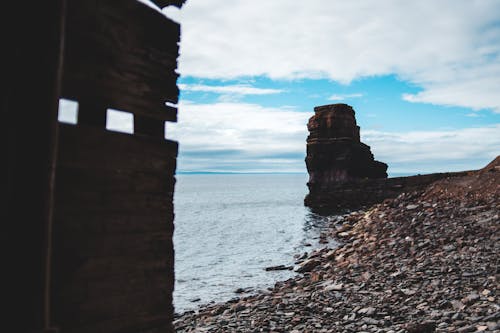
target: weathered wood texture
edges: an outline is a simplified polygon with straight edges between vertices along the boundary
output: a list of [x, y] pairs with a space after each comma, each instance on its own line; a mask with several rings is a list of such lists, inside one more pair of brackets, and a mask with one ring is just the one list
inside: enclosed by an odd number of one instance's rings
[[155, 4], [161, 8], [171, 5], [178, 7], [181, 7], [185, 0], [152, 0]]
[[135, 114], [162, 120], [175, 121], [177, 109], [164, 104], [167, 102], [178, 103], [178, 91], [176, 80], [178, 76], [176, 72], [180, 29], [179, 25], [150, 8], [136, 1], [110, 0], [90, 1], [74, 0], [68, 1], [65, 61], [62, 95], [66, 98], [78, 101], [85, 101], [115, 109], [131, 112]]
[[[81, 332], [172, 332], [173, 247], [172, 242], [174, 177], [178, 144], [163, 139], [164, 121], [176, 121], [176, 109], [164, 103], [176, 103], [178, 96], [176, 64], [180, 27], [156, 11], [134, 0], [70, 0], [65, 10], [65, 0], [33, 2], [7, 2], [3, 12], [9, 17], [1, 91], [1, 114], [5, 129], [1, 142], [6, 161], [2, 160], [3, 175], [1, 219], [3, 226], [5, 292], [2, 296], [6, 310], [2, 324], [5, 332], [52, 332], [53, 326], [66, 333]], [[136, 120], [134, 135], [105, 131], [106, 110], [110, 108], [133, 113]], [[57, 101], [61, 97], [77, 101], [79, 105], [77, 126], [57, 124]], [[169, 0], [160, 3], [178, 5], [183, 1]]]
[[111, 132], [91, 126], [77, 126], [61, 124], [56, 184], [54, 235], [54, 322], [65, 332], [140, 332], [157, 329], [169, 330], [173, 312], [172, 304], [173, 278], [173, 205], [174, 175], [177, 147], [177, 143], [161, 139]]
[[[164, 122], [176, 120], [176, 108], [165, 106], [165, 102], [177, 103], [178, 95], [176, 68], [180, 27], [156, 11], [134, 0], [68, 0], [66, 42], [63, 78], [62, 97], [78, 102], [78, 123], [74, 125], [60, 124], [55, 194], [53, 299], [53, 321], [64, 333], [95, 332], [172, 332], [173, 307], [172, 294], [174, 281], [173, 218], [173, 197], [177, 151], [177, 143], [164, 139]], [[134, 135], [105, 131], [106, 109], [116, 109], [134, 114]]]

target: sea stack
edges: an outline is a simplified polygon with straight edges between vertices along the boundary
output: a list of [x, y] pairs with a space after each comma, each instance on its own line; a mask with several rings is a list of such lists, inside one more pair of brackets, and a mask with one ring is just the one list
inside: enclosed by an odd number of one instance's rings
[[310, 118], [307, 126], [310, 133], [307, 139], [307, 152], [306, 163], [309, 176], [308, 186], [310, 193], [305, 202], [314, 201], [316, 197], [321, 197], [323, 193], [335, 191], [339, 184], [360, 179], [368, 179], [387, 178], [387, 164], [375, 160], [369, 146], [360, 141], [360, 127], [356, 124], [355, 113], [352, 107], [346, 104], [332, 104], [314, 107], [315, 115]]

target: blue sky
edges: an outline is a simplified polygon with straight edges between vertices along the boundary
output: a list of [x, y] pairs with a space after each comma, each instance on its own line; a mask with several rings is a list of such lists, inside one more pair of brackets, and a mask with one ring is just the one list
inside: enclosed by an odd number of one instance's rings
[[189, 0], [181, 10], [171, 7], [162, 9], [166, 16], [182, 24], [179, 65], [181, 96], [179, 104], [179, 120], [178, 124], [166, 123], [166, 137], [180, 142], [178, 172], [306, 172], [304, 163], [307, 119], [313, 115], [314, 106], [340, 102], [353, 105], [363, 141], [371, 146], [376, 159], [389, 163], [390, 175], [437, 172], [480, 168], [500, 153], [500, 0], [424, 0], [416, 1], [386, 0], [311, 0], [300, 2], [285, 0]]
[[304, 160], [307, 119], [312, 115], [314, 106], [332, 103], [348, 103], [356, 109], [357, 124], [361, 126], [362, 140], [371, 146], [376, 157], [390, 165], [390, 175], [411, 174], [480, 168], [498, 154], [500, 145], [500, 114], [490, 109], [474, 109], [458, 106], [440, 105], [405, 100], [406, 94], [416, 94], [422, 89], [393, 75], [360, 78], [346, 84], [327, 79], [298, 79], [290, 80], [276, 79], [260, 76], [224, 80], [193, 77], [183, 77], [178, 81], [181, 88], [180, 124], [167, 131], [181, 142], [179, 162], [179, 172], [305, 172]]
[[[271, 108], [288, 108], [303, 112], [309, 112], [312, 116], [314, 106], [333, 103], [346, 103], [354, 107], [358, 124], [362, 125], [362, 129], [382, 130], [392, 132], [420, 130], [446, 130], [477, 126], [485, 126], [500, 122], [500, 114], [487, 109], [481, 110], [473, 110], [467, 107], [435, 105], [427, 103], [413, 103], [403, 99], [404, 94], [415, 94], [422, 90], [418, 86], [402, 80], [393, 75], [386, 75], [358, 79], [347, 84], [343, 84], [327, 79], [272, 80], [263, 76], [250, 77], [228, 80], [207, 79], [194, 77], [181, 77], [179, 83], [181, 90], [181, 100], [203, 104], [215, 104], [222, 101], [255, 104]], [[219, 90], [215, 87], [239, 87], [242, 92]], [[245, 87], [256, 89], [255, 94], [244, 92]]]

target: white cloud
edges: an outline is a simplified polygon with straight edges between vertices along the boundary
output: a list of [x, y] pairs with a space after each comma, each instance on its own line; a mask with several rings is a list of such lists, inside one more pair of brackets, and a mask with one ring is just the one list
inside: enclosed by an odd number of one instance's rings
[[279, 108], [268, 108], [253, 104], [235, 103], [194, 104], [182, 100], [179, 106], [179, 120], [177, 124], [167, 124], [167, 137], [180, 141], [181, 156], [179, 163], [179, 170], [230, 171], [238, 170], [251, 171], [286, 171], [291, 172], [304, 171], [303, 160], [305, 156], [305, 141], [308, 134], [306, 125], [311, 113], [293, 111], [289, 107]]
[[328, 100], [337, 101], [342, 101], [347, 99], [358, 98], [362, 97], [364, 95], [360, 93], [354, 93], [352, 94], [335, 94], [329, 97]]
[[189, 0], [180, 12], [170, 8], [163, 12], [182, 23], [181, 57], [179, 66], [181, 74], [200, 77], [221, 78], [262, 75], [272, 78], [311, 78], [324, 77], [347, 83], [357, 78], [378, 75], [394, 74], [423, 88], [421, 92], [403, 97], [409, 101], [492, 109], [500, 113], [500, 7], [500, 1], [443, 0], [437, 1], [430, 0], [412, 1], [391, 0], [377, 1], [312, 0], [300, 2], [285, 0], [232, 0]]
[[179, 87], [181, 90], [188, 91], [209, 92], [221, 94], [247, 95], [261, 95], [278, 94], [283, 92], [283, 90], [277, 89], [262, 88], [258, 88], [248, 85], [244, 84], [221, 86], [216, 86], [196, 84], [179, 84]]
[[[167, 136], [180, 142], [181, 157], [179, 159], [179, 171], [271, 171], [275, 172], [292, 171], [306, 172], [304, 160], [306, 148], [307, 120], [313, 113], [293, 111], [287, 108], [266, 108], [255, 104], [233, 103], [198, 104], [182, 101], [179, 107], [179, 124], [167, 124]], [[371, 146], [376, 159], [389, 163], [389, 172], [422, 173], [474, 169], [484, 165], [500, 153], [500, 124], [491, 126], [453, 130], [400, 132], [388, 132], [368, 130], [361, 131], [363, 141]]]
[[168, 124], [173, 129], [168, 133], [168, 137], [180, 141], [184, 149], [225, 150], [236, 150], [250, 154], [271, 154], [283, 152], [292, 152], [302, 151], [305, 146], [305, 140], [307, 136], [306, 124], [311, 113], [293, 111], [287, 108], [267, 108], [256, 104], [234, 103], [194, 104], [181, 101], [179, 108], [179, 119], [177, 124]]
[[481, 117], [478, 113], [477, 113], [472, 112], [465, 115], [468, 117], [476, 118]]
[[389, 164], [390, 170], [397, 172], [427, 173], [434, 172], [457, 171], [481, 168], [494, 158], [500, 154], [500, 124], [490, 126], [453, 130], [431, 131], [417, 131], [397, 133], [367, 130], [361, 132], [362, 141], [370, 145], [376, 158]]

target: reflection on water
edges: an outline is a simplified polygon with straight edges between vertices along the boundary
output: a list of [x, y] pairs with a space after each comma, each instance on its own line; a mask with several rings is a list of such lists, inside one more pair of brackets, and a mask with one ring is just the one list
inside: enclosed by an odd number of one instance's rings
[[176, 282], [174, 294], [174, 302], [177, 312], [196, 308], [200, 304], [225, 301], [238, 295], [234, 293], [237, 288], [248, 288], [254, 291], [273, 286], [275, 281], [288, 279], [295, 274], [290, 271], [265, 271], [265, 267], [281, 265], [289, 266], [294, 264], [294, 255], [305, 252], [319, 246], [318, 241], [321, 229], [327, 225], [328, 218], [314, 213], [302, 205], [306, 191], [307, 175], [267, 175], [178, 175], [175, 196], [175, 227], [174, 242], [176, 254]]

